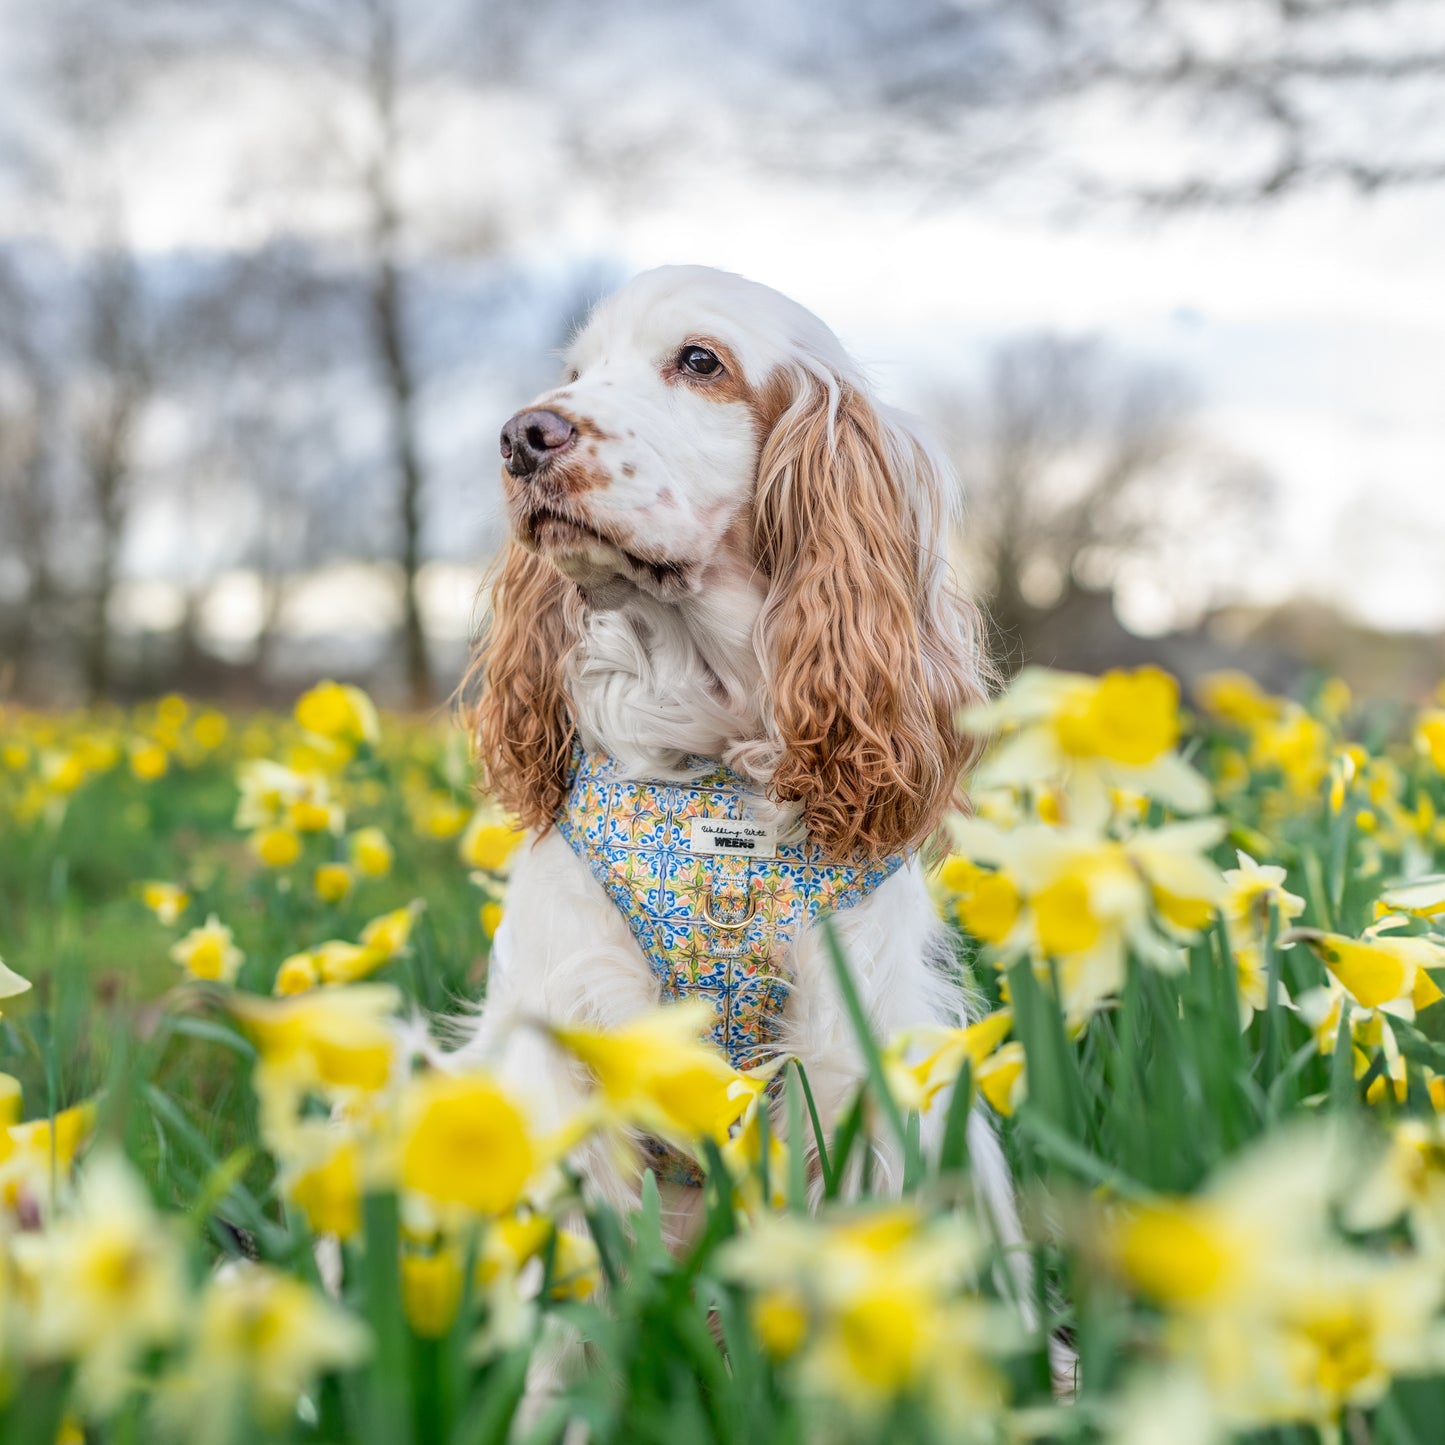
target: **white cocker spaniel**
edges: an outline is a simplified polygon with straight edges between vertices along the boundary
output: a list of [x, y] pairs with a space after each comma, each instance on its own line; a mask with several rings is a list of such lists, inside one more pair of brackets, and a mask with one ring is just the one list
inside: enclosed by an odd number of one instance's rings
[[[818, 925], [831, 914], [875, 1033], [964, 1019], [967, 1003], [952, 945], [926, 887], [923, 856], [975, 752], [956, 717], [985, 691], [978, 616], [956, 590], [945, 551], [955, 487], [948, 468], [911, 421], [881, 406], [833, 333], [808, 311], [769, 288], [707, 267], [665, 267], [643, 274], [598, 306], [567, 352], [564, 380], [506, 422], [500, 439], [511, 536], [492, 587], [490, 624], [476, 661], [478, 734], [487, 787], [536, 837], [517, 854], [484, 1002], [462, 1056], [492, 1065], [546, 1123], [574, 1113], [587, 1084], [532, 1022], [614, 1026], [664, 1000], [699, 995], [713, 1006], [714, 1036], [741, 1068], [789, 1054], [804, 1064], [827, 1130], [849, 1104], [866, 1070]], [[643, 1168], [657, 1169], [672, 1237], [686, 1239], [703, 1191], [644, 1140], [631, 1171], [600, 1147], [584, 1163], [591, 1188], [622, 1210], [635, 1202]], [[1007, 1170], [990, 1125], [975, 1112], [969, 1144], [981, 1201], [1010, 1242], [1017, 1231]], [[891, 1138], [875, 1137], [874, 1185], [899, 1185], [902, 1163]]]

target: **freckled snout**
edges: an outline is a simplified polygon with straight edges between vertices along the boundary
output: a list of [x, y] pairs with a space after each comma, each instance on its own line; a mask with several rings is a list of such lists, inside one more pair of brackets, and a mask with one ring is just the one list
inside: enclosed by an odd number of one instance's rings
[[507, 470], [513, 477], [522, 478], [532, 475], [550, 460], [568, 450], [576, 442], [577, 430], [572, 423], [557, 413], [542, 408], [518, 412], [506, 422], [500, 433], [500, 453]]

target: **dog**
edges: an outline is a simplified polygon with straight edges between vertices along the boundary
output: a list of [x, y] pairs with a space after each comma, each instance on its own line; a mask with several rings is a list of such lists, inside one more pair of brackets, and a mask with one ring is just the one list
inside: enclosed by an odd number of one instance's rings
[[[960, 710], [985, 696], [989, 680], [979, 615], [955, 585], [946, 547], [958, 500], [950, 468], [914, 421], [883, 406], [833, 333], [809, 311], [774, 290], [720, 270], [672, 265], [643, 273], [597, 307], [566, 352], [563, 381], [513, 416], [501, 430], [502, 482], [511, 534], [491, 584], [490, 619], [475, 659], [477, 740], [487, 789], [533, 833], [515, 859], [483, 1004], [460, 1053], [495, 1068], [545, 1123], [559, 1124], [579, 1108], [588, 1084], [533, 1023], [615, 1026], [667, 999], [700, 992], [714, 1005], [715, 1036], [741, 1068], [790, 1054], [804, 1065], [825, 1130], [832, 1130], [866, 1072], [821, 930], [830, 915], [874, 1033], [967, 1020], [971, 1002], [925, 880], [925, 857], [978, 746], [957, 725]], [[1007, 1243], [1019, 1242], [1011, 1181], [992, 1127], [976, 1108], [970, 1123], [971, 1159], [980, 1199]], [[587, 1187], [622, 1212], [635, 1207], [647, 1149], [632, 1168], [599, 1146], [582, 1160]], [[685, 1244], [702, 1210], [696, 1181], [659, 1170], [666, 1227], [673, 1243]], [[902, 1151], [883, 1133], [872, 1140], [874, 1188], [901, 1186]], [[925, 1143], [946, 1111], [937, 1107], [924, 1118]]]

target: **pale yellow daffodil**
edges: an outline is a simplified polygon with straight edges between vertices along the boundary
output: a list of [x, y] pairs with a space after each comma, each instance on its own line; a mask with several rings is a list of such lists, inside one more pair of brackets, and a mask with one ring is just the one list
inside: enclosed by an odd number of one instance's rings
[[161, 924], [168, 927], [174, 925], [190, 902], [190, 895], [186, 889], [179, 885], [162, 881], [150, 881], [141, 886], [141, 896], [144, 906], [150, 910]]
[[598, 1082], [600, 1095], [614, 1115], [684, 1149], [695, 1149], [701, 1139], [710, 1138], [720, 1146], [776, 1070], [744, 1074], [734, 1069], [717, 1049], [701, 1041], [713, 1015], [707, 1003], [697, 1001], [659, 1008], [608, 1031], [552, 1026], [547, 1031], [559, 1044], [588, 1067]]
[[979, 787], [1006, 785], [1024, 788], [1057, 787], [1066, 803], [1070, 823], [1083, 827], [1102, 827], [1111, 815], [1114, 790], [1143, 794], [1180, 813], [1200, 813], [1212, 804], [1209, 785], [1175, 750], [1179, 738], [1178, 683], [1160, 669], [1114, 670], [1097, 677], [1025, 667], [1002, 697], [967, 709], [962, 716], [963, 726], [978, 734], [1002, 731], [1001, 739], [975, 773]]
[[231, 1438], [235, 1420], [253, 1419], [262, 1430], [280, 1430], [321, 1371], [355, 1368], [370, 1354], [370, 1334], [359, 1320], [314, 1289], [269, 1267], [247, 1264], [229, 1264], [210, 1279], [202, 1295], [187, 1354], [167, 1382], [159, 1401], [163, 1419], [191, 1445], [217, 1445]]
[[1427, 969], [1445, 968], [1445, 946], [1431, 939], [1417, 936], [1398, 936], [1371, 930], [1357, 939], [1316, 929], [1298, 928], [1283, 936], [1282, 942], [1304, 942], [1325, 965], [1331, 974], [1363, 1008], [1376, 1009], [1407, 1021], [1414, 1020], [1417, 1011], [1439, 1000], [1443, 996]]
[[1080, 1029], [1100, 1003], [1123, 988], [1126, 956], [1132, 951], [1142, 962], [1165, 971], [1179, 971], [1185, 964], [1180, 944], [1206, 926], [1225, 890], [1222, 876], [1204, 852], [1222, 836], [1223, 822], [1207, 819], [1169, 824], [1119, 840], [1080, 830], [1032, 823], [1004, 832], [977, 818], [952, 822], [953, 845], [961, 855], [995, 866], [1017, 891], [1022, 904], [1008, 933], [997, 943], [1003, 958], [1029, 953], [1039, 965], [1051, 959], [1056, 966], [1063, 1005], [1071, 1026]]
[[908, 1205], [883, 1205], [826, 1215], [811, 1223], [796, 1216], [767, 1215], [723, 1253], [723, 1271], [752, 1288], [751, 1318], [761, 1344], [775, 1359], [797, 1372], [805, 1387], [871, 1412], [904, 1395], [927, 1398], [941, 1410], [957, 1417], [999, 1401], [1000, 1383], [989, 1356], [1014, 1338], [1002, 1314], [969, 1290], [979, 1255], [978, 1240], [959, 1215], [929, 1220]]
[[986, 1060], [997, 1050], [1013, 1027], [1012, 1009], [1001, 1009], [981, 1020], [960, 1028], [922, 1026], [900, 1032], [889, 1040], [882, 1052], [884, 1071], [891, 1092], [905, 1110], [929, 1111], [940, 1093], [954, 1084], [965, 1063], [970, 1065], [975, 1081]]
[[241, 950], [234, 945], [232, 930], [221, 923], [213, 912], [204, 924], [196, 927], [171, 947], [169, 956], [193, 978], [207, 982], [232, 983], [244, 959]]
[[86, 1166], [71, 1210], [44, 1232], [19, 1235], [15, 1241], [16, 1267], [26, 1305], [23, 1338], [26, 1355], [38, 1362], [77, 1362], [81, 1393], [93, 1409], [104, 1414], [119, 1405], [132, 1387], [132, 1370], [146, 1351], [177, 1336], [188, 1307], [189, 1287], [178, 1221], [160, 1216], [130, 1165], [118, 1154], [107, 1152], [92, 1158]]

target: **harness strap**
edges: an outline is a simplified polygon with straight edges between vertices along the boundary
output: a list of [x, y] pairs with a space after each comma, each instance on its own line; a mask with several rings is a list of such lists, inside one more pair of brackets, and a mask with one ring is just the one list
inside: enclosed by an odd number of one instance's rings
[[837, 864], [806, 840], [779, 843], [774, 829], [756, 819], [763, 799], [743, 779], [717, 761], [692, 756], [684, 762], [694, 781], [679, 783], [631, 780], [613, 758], [575, 747], [567, 799], [557, 827], [621, 911], [657, 977], [663, 1000], [704, 997], [715, 1011], [711, 1037], [738, 1070], [763, 1064], [776, 1045], [790, 981], [788, 954], [799, 934], [823, 917], [852, 907], [903, 866], [904, 854], [866, 865]]

